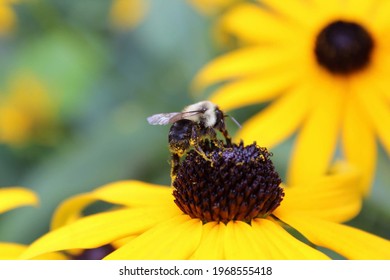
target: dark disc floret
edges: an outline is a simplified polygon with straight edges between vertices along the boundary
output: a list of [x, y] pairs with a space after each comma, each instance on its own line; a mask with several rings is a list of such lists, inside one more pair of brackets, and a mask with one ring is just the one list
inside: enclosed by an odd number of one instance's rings
[[365, 68], [369, 64], [374, 45], [373, 39], [370, 33], [361, 25], [357, 23], [339, 20], [331, 23], [321, 30], [316, 39], [315, 48], [315, 55], [318, 63], [332, 73], [337, 74], [349, 74]]
[[284, 195], [283, 189], [280, 185], [281, 180], [270, 159], [271, 154], [264, 148], [257, 146], [256, 143], [246, 146], [242, 142], [238, 144], [224, 145], [220, 142], [216, 142], [205, 140], [200, 145], [205, 154], [206, 158], [194, 150], [190, 151], [179, 167], [176, 179], [173, 183], [175, 202], [180, 209], [191, 217], [201, 219], [204, 223], [214, 221], [227, 223], [232, 220], [238, 220], [248, 222], [257, 217], [264, 217], [272, 213], [280, 204]]

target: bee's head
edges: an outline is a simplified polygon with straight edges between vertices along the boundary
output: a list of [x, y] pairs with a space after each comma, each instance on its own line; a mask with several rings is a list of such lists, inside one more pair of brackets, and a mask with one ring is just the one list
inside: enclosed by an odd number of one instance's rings
[[214, 124], [211, 126], [214, 127], [216, 129], [220, 130], [224, 130], [225, 128], [225, 116], [226, 116], [217, 106], [214, 111]]

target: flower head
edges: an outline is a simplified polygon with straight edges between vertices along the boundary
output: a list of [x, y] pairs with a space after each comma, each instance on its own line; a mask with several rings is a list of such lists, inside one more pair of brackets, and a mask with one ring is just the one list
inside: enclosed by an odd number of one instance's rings
[[192, 218], [198, 218], [204, 223], [213, 221], [227, 223], [232, 220], [239, 220], [248, 222], [257, 217], [265, 217], [278, 207], [284, 196], [283, 190], [280, 186], [281, 180], [274, 168], [268, 152], [265, 148], [261, 148], [254, 144], [245, 147], [243, 143], [226, 146], [216, 146], [215, 143], [207, 141], [201, 144], [202, 149], [211, 162], [193, 150], [188, 154], [178, 170], [178, 174], [173, 184], [174, 189], [173, 193], [174, 201], [181, 210]]
[[[357, 214], [360, 209], [360, 195], [354, 190], [359, 174], [344, 166], [340, 166], [331, 174], [317, 178], [307, 185], [282, 187], [266, 150], [254, 144], [245, 147], [244, 143], [225, 145], [218, 141], [205, 141], [201, 146], [205, 154], [199, 157], [198, 152], [190, 151], [180, 165], [177, 176], [173, 184], [174, 188], [159, 186], [137, 181], [122, 181], [103, 186], [90, 193], [79, 195], [64, 202], [57, 210], [52, 224], [53, 230], [33, 243], [20, 258], [29, 258], [49, 252], [79, 248], [94, 248], [109, 244], [116, 246], [116, 250], [104, 259], [328, 259], [328, 256], [316, 248], [316, 246], [326, 247], [347, 258], [356, 259], [385, 259], [390, 257], [390, 242], [379, 237], [338, 223], [349, 219]], [[81, 218], [82, 210], [97, 199], [117, 205], [116, 209]], [[311, 242], [304, 243], [288, 231], [293, 227]]]
[[194, 87], [199, 90], [217, 82], [229, 81], [212, 93], [211, 100], [227, 111], [257, 103], [270, 102], [268, 107], [248, 120], [237, 137], [246, 141], [258, 141], [262, 146], [273, 147], [298, 131], [288, 174], [287, 182], [294, 184], [301, 180], [311, 180], [326, 172], [334, 155], [337, 144], [341, 143], [343, 154], [347, 161], [361, 168], [363, 177], [360, 186], [363, 193], [368, 193], [374, 175], [376, 159], [376, 137], [390, 155], [390, 111], [389, 107], [390, 89], [387, 76], [390, 72], [389, 45], [387, 34], [390, 24], [388, 17], [390, 2], [362, 0], [354, 1], [289, 1], [263, 0], [262, 5], [254, 3], [242, 3], [235, 6], [220, 18], [219, 27], [225, 32], [235, 37], [240, 44], [239, 48], [212, 61], [201, 70], [194, 82]]

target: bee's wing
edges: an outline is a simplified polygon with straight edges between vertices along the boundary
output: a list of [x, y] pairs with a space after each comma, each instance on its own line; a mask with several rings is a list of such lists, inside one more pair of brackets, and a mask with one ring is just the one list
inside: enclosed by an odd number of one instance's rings
[[177, 116], [183, 114], [178, 112], [174, 112], [172, 113], [162, 113], [153, 115], [147, 118], [147, 121], [152, 125], [164, 125], [175, 122], [175, 120], [172, 121], [173, 118]]
[[147, 118], [147, 121], [152, 125], [164, 125], [177, 122], [178, 121], [182, 119], [202, 113], [201, 111], [190, 111], [186, 112], [182, 112], [164, 113], [156, 114], [151, 116]]

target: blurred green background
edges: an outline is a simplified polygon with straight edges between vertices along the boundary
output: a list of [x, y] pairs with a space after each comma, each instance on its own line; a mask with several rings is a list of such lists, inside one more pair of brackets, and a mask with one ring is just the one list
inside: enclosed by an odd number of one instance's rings
[[[212, 35], [213, 17], [203, 15], [194, 9], [186, 0], [150, 0], [145, 15], [138, 24], [130, 26], [113, 26], [111, 10], [115, 0], [24, 0], [12, 5], [16, 21], [13, 28], [0, 36], [0, 113], [9, 118], [0, 122], [6, 122], [13, 116], [8, 138], [0, 136], [0, 186], [25, 186], [37, 192], [41, 202], [39, 208], [25, 207], [0, 215], [0, 241], [29, 243], [47, 231], [55, 207], [63, 200], [75, 194], [86, 192], [109, 182], [125, 179], [136, 179], [169, 186], [169, 157], [167, 142], [168, 126], [151, 126], [146, 121], [146, 117], [155, 113], [179, 111], [186, 105], [205, 98], [201, 96], [195, 97], [190, 95], [189, 86], [196, 72], [216, 55], [224, 51]], [[384, 151], [380, 150], [377, 175], [372, 195], [365, 201], [362, 213], [349, 223], [390, 239], [390, 172], [390, 160]], [[293, 138], [273, 149], [275, 165], [281, 174], [285, 173]], [[33, 115], [37, 122], [31, 124], [7, 107], [9, 103], [18, 104]], [[232, 113], [241, 123], [262, 106], [252, 106]], [[25, 97], [29, 91], [34, 92], [36, 104], [30, 109]], [[233, 124], [228, 125], [233, 134], [238, 128]]]

